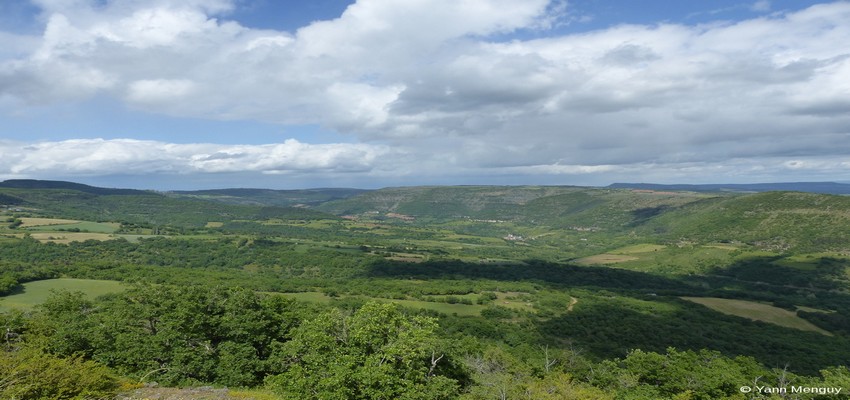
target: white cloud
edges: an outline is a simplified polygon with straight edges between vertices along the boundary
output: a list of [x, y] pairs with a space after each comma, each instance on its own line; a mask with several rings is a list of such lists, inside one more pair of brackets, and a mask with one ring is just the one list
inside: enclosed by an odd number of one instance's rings
[[0, 142], [0, 176], [44, 176], [70, 174], [97, 175], [130, 174], [185, 174], [235, 172], [274, 173], [368, 173], [376, 168], [378, 159], [382, 157], [392, 158], [393, 152], [384, 146], [360, 144], [306, 144], [291, 139], [279, 144], [257, 145], [235, 145], [231, 146], [205, 143], [191, 144], [179, 144], [128, 139], [76, 139], [63, 141], [31, 143]]
[[755, 12], [767, 12], [771, 10], [771, 1], [767, 0], [759, 0], [755, 2], [750, 6], [750, 10], [754, 11]]
[[[293, 32], [251, 29], [226, 19], [236, 2], [221, 0], [113, 0], [109, 1], [39, 0], [47, 26], [41, 38], [30, 38], [28, 48], [14, 44], [16, 35], [0, 34], [0, 108], [8, 113], [35, 104], [72, 101], [97, 95], [111, 97], [136, 109], [182, 117], [259, 120], [287, 124], [317, 124], [355, 136], [366, 144], [316, 147], [298, 142], [256, 147], [204, 147], [189, 151], [181, 145], [119, 143], [122, 151], [105, 152], [102, 160], [75, 150], [119, 144], [66, 141], [33, 145], [37, 154], [67, 154], [40, 164], [26, 158], [6, 170], [21, 173], [59, 167], [91, 172], [108, 165], [110, 157], [128, 168], [152, 168], [166, 157], [164, 170], [274, 172], [300, 170], [368, 171], [376, 165], [392, 165], [385, 170], [475, 173], [490, 169], [501, 173], [604, 174], [650, 165], [715, 165], [747, 158], [827, 158], [850, 153], [850, 79], [850, 2], [838, 2], [743, 21], [697, 25], [623, 25], [604, 30], [529, 40], [493, 41], [491, 36], [519, 29], [546, 29], [564, 12], [563, 2], [494, 0], [359, 0], [336, 19], [316, 22]], [[381, 151], [407, 153], [408, 159], [378, 160]], [[770, 1], [754, 2], [753, 11], [768, 11]], [[783, 162], [771, 161], [765, 166], [784, 167]], [[696, 170], [668, 167], [667, 172]]]
[[194, 84], [192, 81], [185, 79], [169, 80], [165, 79], [157, 79], [153, 80], [141, 80], [129, 83], [127, 98], [130, 102], [143, 104], [148, 103], [157, 103], [166, 102], [185, 97], [191, 94]]

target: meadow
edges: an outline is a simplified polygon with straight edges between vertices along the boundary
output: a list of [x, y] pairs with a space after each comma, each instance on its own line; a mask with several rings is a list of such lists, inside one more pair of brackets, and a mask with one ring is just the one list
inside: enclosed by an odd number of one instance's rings
[[766, 304], [751, 301], [719, 298], [711, 298], [683, 297], [681, 298], [707, 307], [723, 313], [757, 321], [761, 321], [785, 327], [807, 331], [817, 332], [831, 337], [833, 334], [799, 317], [796, 312], [783, 309]]
[[35, 306], [44, 302], [53, 294], [58, 291], [78, 291], [84, 293], [87, 298], [93, 299], [101, 295], [120, 292], [124, 290], [125, 286], [120, 282], [108, 280], [77, 279], [71, 278], [57, 278], [24, 283], [20, 289], [14, 293], [0, 298], [0, 312], [6, 312], [16, 309], [25, 311], [30, 310]]

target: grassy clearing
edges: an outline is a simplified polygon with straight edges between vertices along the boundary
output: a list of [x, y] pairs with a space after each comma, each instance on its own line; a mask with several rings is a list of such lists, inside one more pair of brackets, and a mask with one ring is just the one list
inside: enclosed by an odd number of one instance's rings
[[51, 242], [65, 244], [76, 241], [81, 242], [88, 240], [94, 240], [103, 241], [115, 239], [116, 236], [104, 233], [72, 232], [40, 232], [31, 234], [32, 238], [44, 242]]
[[325, 303], [330, 303], [334, 299], [321, 292], [299, 292], [297, 293], [271, 293], [274, 294], [281, 295], [287, 297], [293, 298], [300, 301], [312, 302]]
[[14, 309], [29, 310], [36, 305], [44, 302], [50, 295], [52, 291], [59, 290], [80, 291], [86, 294], [90, 299], [104, 294], [120, 292], [126, 289], [121, 282], [114, 281], [62, 278], [31, 282], [23, 284], [23, 290], [17, 293], [0, 298], [0, 311], [7, 311]]
[[29, 229], [35, 231], [54, 231], [76, 229], [83, 231], [95, 233], [113, 233], [120, 228], [120, 224], [116, 223], [101, 223], [95, 222], [83, 221], [74, 223], [61, 224], [40, 225]]
[[21, 219], [22, 223], [21, 227], [26, 228], [38, 226], [60, 225], [67, 224], [73, 224], [81, 222], [77, 220], [62, 219], [44, 218], [37, 218], [23, 217], [19, 219]]
[[597, 255], [585, 257], [573, 260], [574, 263], [585, 265], [612, 264], [620, 263], [630, 261], [638, 260], [640, 257], [629, 256], [629, 255], [611, 254], [606, 253]]
[[522, 311], [535, 312], [533, 304], [529, 297], [529, 293], [517, 292], [496, 292], [497, 300], [496, 298], [495, 304], [501, 306]]
[[207, 228], [219, 228], [223, 226], [225, 224], [222, 222], [207, 222], [205, 226]]
[[633, 254], [647, 253], [666, 249], [666, 246], [662, 245], [648, 244], [638, 244], [634, 245], [628, 246], [611, 251], [610, 254], [624, 255]]
[[807, 331], [817, 332], [828, 336], [832, 336], [831, 332], [826, 331], [797, 316], [795, 312], [790, 311], [769, 305], [751, 301], [704, 297], [682, 297], [682, 299], [703, 305], [716, 311], [726, 314], [733, 315], [753, 320], [766, 322], [785, 327]]
[[825, 253], [798, 254], [786, 257], [772, 262], [773, 264], [785, 267], [794, 268], [802, 270], [816, 270], [821, 263], [821, 258], [829, 258], [846, 259], [846, 256], [836, 253]]

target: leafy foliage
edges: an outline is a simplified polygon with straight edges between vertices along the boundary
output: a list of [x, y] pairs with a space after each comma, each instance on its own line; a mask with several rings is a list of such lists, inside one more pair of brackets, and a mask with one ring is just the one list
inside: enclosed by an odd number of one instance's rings
[[141, 286], [112, 297], [96, 308], [79, 293], [61, 292], [43, 305], [51, 352], [62, 355], [84, 354], [124, 374], [168, 384], [187, 384], [211, 382], [235, 386], [254, 386], [268, 373], [265, 361], [271, 353], [273, 342], [284, 340], [288, 331], [299, 319], [291, 309], [292, 301], [278, 296], [260, 296], [247, 290], [200, 287]]
[[447, 363], [446, 354], [440, 351], [436, 334], [437, 325], [435, 320], [427, 317], [405, 317], [394, 304], [370, 303], [366, 304], [351, 316], [344, 316], [338, 309], [324, 314], [294, 330], [291, 341], [281, 345], [275, 356], [281, 362], [284, 372], [267, 380], [268, 384], [286, 397], [318, 399], [447, 399], [457, 396], [458, 381], [442, 374], [441, 364]]
[[[43, 376], [60, 388], [74, 382], [114, 382], [104, 367], [128, 379], [172, 385], [220, 385], [270, 389], [287, 398], [466, 398], [685, 399], [740, 398], [737, 387], [751, 382], [847, 385], [850, 348], [846, 311], [850, 306], [848, 198], [796, 193], [682, 193], [563, 187], [430, 187], [385, 189], [360, 193], [326, 191], [290, 193], [245, 190], [182, 194], [112, 191], [51, 184], [44, 188], [0, 188], [0, 198], [19, 202], [3, 210], [9, 223], [31, 215], [118, 222], [127, 239], [58, 243], [38, 241], [69, 226], [0, 226], [0, 293], [25, 290], [18, 283], [47, 278], [64, 277], [145, 282], [130, 290], [97, 299], [60, 291], [32, 313], [0, 314], [6, 358], [22, 365], [54, 365], [57, 377]], [[680, 296], [739, 299], [783, 307], [829, 331], [816, 334], [724, 314], [681, 300]], [[314, 205], [314, 209], [259, 206], [291, 202]], [[81, 391], [30, 396], [84, 396]]]
[[86, 360], [79, 356], [64, 358], [52, 355], [32, 346], [26, 346], [13, 351], [0, 350], [0, 398], [27, 400], [53, 399], [57, 400], [105, 398], [114, 394], [118, 388], [117, 380], [107, 368], [95, 362]]

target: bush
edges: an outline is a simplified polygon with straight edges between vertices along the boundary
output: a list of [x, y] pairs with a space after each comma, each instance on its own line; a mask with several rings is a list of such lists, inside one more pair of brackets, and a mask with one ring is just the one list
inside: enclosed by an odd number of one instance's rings
[[60, 358], [33, 348], [24, 348], [14, 352], [4, 351], [0, 352], [0, 398], [25, 400], [32, 399], [72, 399], [111, 398], [117, 388], [117, 381], [107, 368], [91, 361], [85, 361], [78, 357]]

